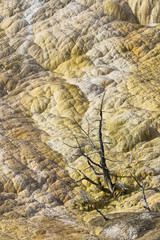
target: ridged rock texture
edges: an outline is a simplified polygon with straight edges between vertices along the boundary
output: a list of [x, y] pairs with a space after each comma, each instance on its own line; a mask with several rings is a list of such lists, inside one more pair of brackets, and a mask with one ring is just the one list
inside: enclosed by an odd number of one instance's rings
[[126, 0], [130, 6], [135, 16], [141, 24], [145, 25], [149, 24], [158, 23], [160, 22], [160, 5], [159, 0], [145, 0], [147, 1], [141, 0], [134, 0], [136, 1], [130, 0]]
[[[110, 239], [114, 240], [147, 239], [159, 240], [160, 200], [160, 23], [160, 0], [11, 0], [0, 0], [0, 7], [0, 240], [15, 239], [39, 240], [82, 239]], [[109, 147], [105, 149], [109, 167], [113, 175], [113, 181], [121, 181], [129, 190], [118, 198], [113, 198], [108, 204], [106, 195], [85, 180], [80, 184], [71, 184], [72, 181], [77, 181], [82, 177], [75, 169], [85, 170], [85, 174], [91, 175], [91, 169], [87, 168], [87, 163], [79, 154], [79, 149], [68, 147], [75, 144], [74, 133], [79, 131], [79, 125], [86, 131], [89, 123], [93, 125], [96, 132], [100, 104], [104, 91], [103, 116], [103, 133], [104, 141], [110, 141]], [[143, 207], [142, 193], [130, 173], [134, 174], [138, 181], [143, 181], [148, 204], [153, 212], [148, 212]], [[95, 203], [109, 220], [105, 222], [103, 218], [94, 208]], [[97, 139], [97, 134], [92, 134], [93, 141]]]

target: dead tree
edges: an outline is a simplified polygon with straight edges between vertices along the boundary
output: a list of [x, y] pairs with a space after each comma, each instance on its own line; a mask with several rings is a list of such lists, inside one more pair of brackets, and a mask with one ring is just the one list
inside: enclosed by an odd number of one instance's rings
[[[128, 190], [122, 182], [120, 181], [113, 182], [111, 168], [109, 169], [108, 165], [109, 161], [117, 165], [120, 161], [113, 160], [106, 158], [105, 153], [105, 146], [111, 143], [109, 141], [105, 142], [103, 136], [103, 106], [105, 94], [104, 92], [101, 102], [100, 107], [98, 110], [98, 116], [94, 122], [98, 122], [98, 128], [94, 126], [91, 127], [92, 122], [87, 119], [88, 124], [88, 128], [83, 128], [80, 122], [76, 121], [76, 119], [67, 119], [72, 122], [73, 128], [71, 131], [71, 136], [72, 142], [74, 141], [76, 145], [72, 145], [64, 142], [65, 145], [72, 149], [76, 149], [78, 153], [74, 154], [75, 157], [84, 157], [84, 158], [88, 165], [85, 169], [81, 170], [72, 166], [69, 167], [76, 171], [82, 176], [79, 180], [73, 182], [75, 183], [79, 183], [85, 180], [100, 190], [111, 194], [105, 202], [109, 202], [114, 195], [116, 190], [118, 193], [116, 196], [117, 200], [121, 194]], [[151, 211], [148, 205], [144, 189], [143, 182], [140, 183], [132, 173], [129, 174], [135, 180], [142, 191], [143, 196], [143, 200], [145, 204], [144, 208]], [[98, 208], [94, 206], [97, 212], [106, 220], [108, 220]], [[96, 142], [91, 133], [96, 130], [97, 132], [97, 138]], [[92, 176], [88, 176], [85, 172], [89, 168], [92, 170]], [[93, 175], [97, 176], [98, 182], [94, 181], [92, 178]], [[130, 158], [130, 163], [132, 163], [132, 152]], [[95, 155], [98, 156], [98, 160], [99, 161], [95, 160]], [[103, 176], [104, 181], [100, 181]]]
[[[102, 97], [102, 98], [99, 111], [99, 115], [97, 119], [94, 121], [98, 121], [97, 142], [99, 142], [95, 144], [95, 142], [91, 136], [91, 132], [95, 130], [94, 126], [92, 130], [91, 128], [91, 124], [89, 120], [88, 121], [88, 129], [86, 130], [82, 127], [80, 123], [74, 120], [76, 119], [71, 120], [73, 124], [74, 124], [78, 127], [79, 131], [77, 132], [73, 131], [72, 134], [72, 139], [77, 144], [73, 145], [67, 143], [63, 143], [72, 149], [78, 149], [76, 150], [80, 153], [79, 154], [75, 154], [75, 156], [79, 157], [83, 156], [87, 162], [88, 164], [88, 168], [92, 169], [93, 175], [96, 175], [99, 180], [101, 176], [102, 177], [104, 178], [104, 184], [101, 184], [101, 181], [98, 183], [94, 181], [84, 173], [84, 170], [77, 169], [72, 167], [71, 168], [78, 172], [79, 172], [82, 177], [80, 180], [76, 181], [76, 183], [85, 180], [89, 182], [99, 189], [106, 192], [110, 192], [110, 193], [112, 197], [116, 189], [120, 190], [121, 189], [125, 190], [126, 189], [122, 183], [119, 184], [118, 182], [113, 183], [110, 171], [108, 167], [107, 160], [108, 160], [105, 155], [105, 144], [110, 144], [110, 142], [104, 142], [103, 137], [103, 106], [105, 94], [105, 92]], [[95, 153], [97, 157], [98, 156], [99, 160], [98, 162], [94, 160]], [[86, 151], [86, 147], [89, 147], [89, 151], [88, 148]], [[106, 183], [107, 187], [106, 189], [105, 185]], [[116, 162], [118, 161], [114, 161], [112, 162]]]

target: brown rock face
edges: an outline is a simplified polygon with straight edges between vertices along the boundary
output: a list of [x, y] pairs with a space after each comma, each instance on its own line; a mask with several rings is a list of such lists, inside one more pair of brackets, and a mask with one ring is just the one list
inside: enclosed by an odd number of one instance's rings
[[[0, 5], [0, 215], [0, 239], [33, 239], [37, 240], [44, 239], [114, 239], [158, 239], [160, 202], [160, 106], [160, 36], [159, 1], [121, 0], [60, 0], [21, 0], [1, 0]], [[106, 202], [108, 196], [86, 181], [76, 186], [69, 184], [74, 180], [79, 180], [82, 176], [72, 168], [84, 169], [88, 177], [93, 175], [77, 148], [69, 148], [76, 145], [74, 135], [78, 133], [80, 127], [87, 131], [89, 122], [94, 130], [90, 137], [96, 142], [98, 136], [96, 130], [100, 104], [104, 91], [105, 95], [103, 107], [103, 134], [104, 142], [110, 142], [109, 148], [105, 148], [107, 159], [115, 160], [106, 162], [112, 173], [113, 182], [120, 182], [127, 187], [126, 193], [117, 199], [112, 199], [110, 203]], [[139, 181], [143, 180], [148, 204], [154, 213], [142, 213], [144, 204], [141, 199], [142, 195], [135, 181], [131, 178], [130, 171]], [[94, 209], [95, 205], [106, 214], [110, 213], [108, 223], [104, 222]], [[135, 225], [138, 220], [139, 228]], [[93, 177], [94, 182], [99, 180]], [[123, 219], [119, 224], [121, 215]]]

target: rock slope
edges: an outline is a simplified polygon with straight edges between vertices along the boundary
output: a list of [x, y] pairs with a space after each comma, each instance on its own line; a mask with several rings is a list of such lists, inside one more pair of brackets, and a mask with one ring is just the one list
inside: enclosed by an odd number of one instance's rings
[[[117, 239], [117, 231], [120, 239], [152, 239], [153, 233], [158, 239], [159, 219], [159, 213], [137, 213], [144, 211], [141, 192], [134, 181], [130, 176], [130, 171], [144, 183], [148, 203], [152, 211], [160, 212], [160, 112], [159, 108], [160, 102], [160, 34], [159, 1], [107, 0], [36, 0], [32, 1], [2, 0], [0, 4], [0, 138], [0, 211], [1, 215], [0, 233], [1, 239], [66, 239]], [[85, 181], [82, 182], [83, 188], [79, 186], [75, 187], [68, 182], [81, 179], [79, 175], [71, 166], [82, 170], [87, 166], [83, 158], [78, 156], [78, 150], [69, 147], [66, 143], [74, 145], [73, 132], [78, 130], [77, 123], [87, 130], [87, 122], [98, 118], [98, 111], [104, 90], [105, 94], [103, 107], [104, 111], [104, 120], [103, 125], [104, 141], [110, 139], [111, 143], [106, 152], [108, 158], [119, 163], [108, 162], [110, 168], [115, 173], [115, 179], [123, 182], [129, 189], [125, 195], [107, 205], [104, 200], [104, 195]], [[94, 207], [95, 202], [105, 214], [111, 213], [108, 224], [97, 225], [99, 216]], [[119, 224], [119, 218], [112, 213], [121, 212], [123, 221]], [[92, 202], [85, 201], [85, 192], [90, 196]], [[82, 211], [74, 210], [75, 205]], [[86, 169], [86, 174], [91, 174], [90, 170]], [[136, 212], [131, 216], [126, 212]], [[136, 228], [136, 218], [140, 227]], [[95, 141], [98, 135], [92, 135]], [[88, 227], [81, 226], [84, 222]], [[87, 213], [84, 209], [91, 209]], [[127, 230], [123, 232], [124, 225]]]

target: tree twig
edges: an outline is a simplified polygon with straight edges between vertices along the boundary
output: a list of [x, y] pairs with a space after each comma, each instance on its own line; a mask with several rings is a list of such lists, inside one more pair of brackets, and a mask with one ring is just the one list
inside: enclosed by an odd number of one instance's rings
[[143, 196], [143, 200], [145, 204], [144, 208], [148, 210], [149, 211], [151, 211], [150, 207], [149, 207], [147, 202], [145, 193], [143, 185], [143, 181], [141, 181], [141, 188]]
[[149, 211], [151, 211], [150, 207], [148, 205], [145, 192], [143, 184], [143, 181], [141, 181], [141, 184], [132, 173], [130, 173], [133, 179], [136, 181], [138, 185], [141, 189], [143, 198], [142, 198], [145, 204], [144, 208], [148, 210]]
[[103, 217], [105, 221], [108, 221], [110, 219], [106, 217], [99, 209], [95, 207], [96, 211]]

